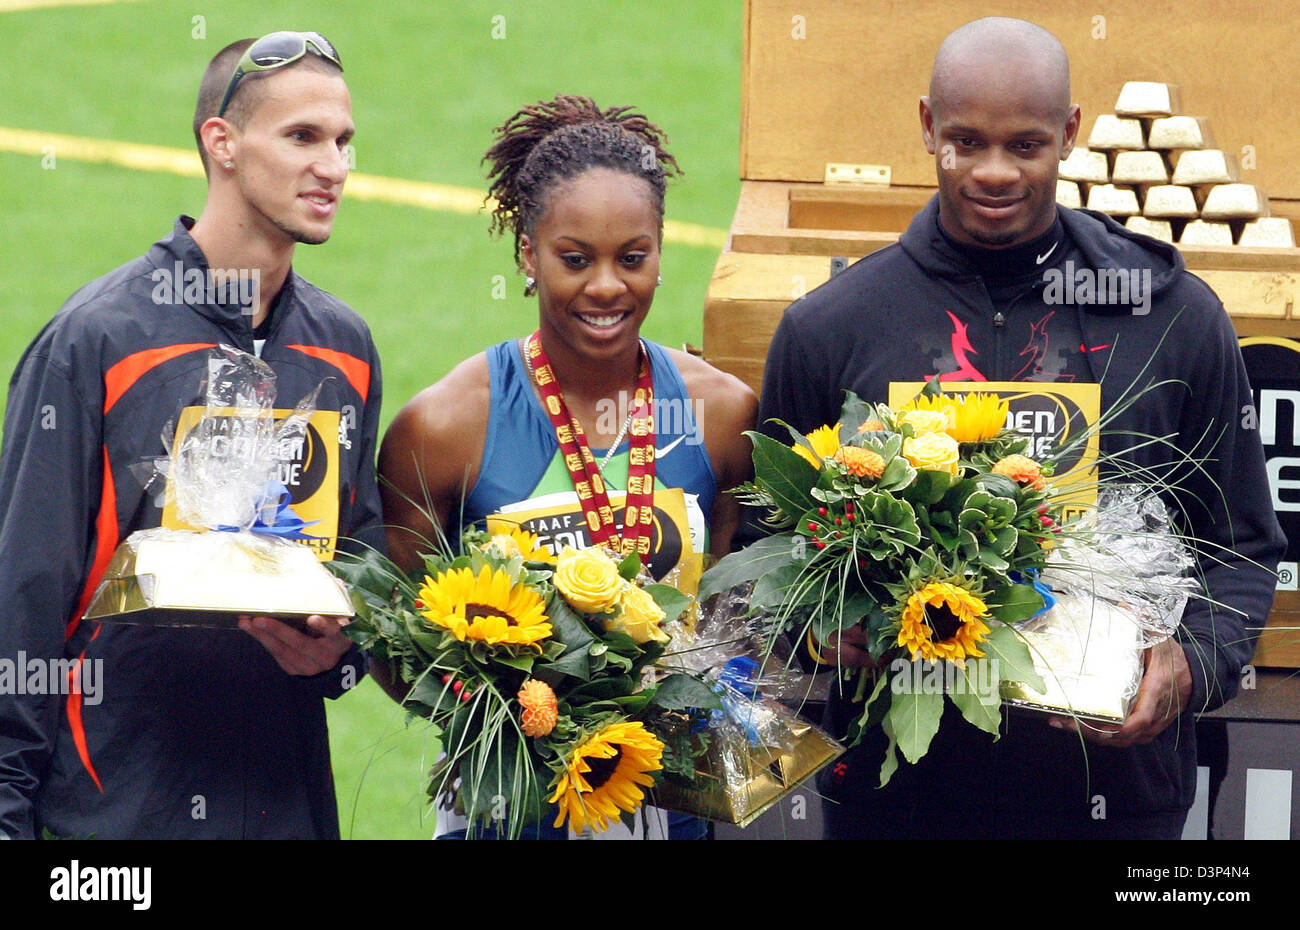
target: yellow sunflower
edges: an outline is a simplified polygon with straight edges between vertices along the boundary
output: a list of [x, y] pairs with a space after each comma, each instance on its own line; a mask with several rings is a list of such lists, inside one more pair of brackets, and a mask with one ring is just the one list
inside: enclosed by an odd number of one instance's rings
[[818, 469], [822, 468], [824, 459], [833, 456], [841, 447], [839, 436], [839, 429], [837, 425], [826, 425], [816, 429], [805, 437], [812, 446], [812, 451], [799, 442], [792, 445], [794, 451]]
[[923, 659], [933, 661], [943, 659], [963, 666], [965, 657], [983, 657], [979, 645], [991, 631], [982, 618], [988, 615], [985, 602], [968, 590], [947, 582], [930, 582], [908, 598], [902, 613], [902, 623], [896, 643], [909, 649], [912, 660]]
[[462, 642], [469, 638], [483, 641], [489, 644], [533, 644], [550, 636], [552, 629], [545, 611], [545, 601], [525, 584], [515, 584], [508, 573], [485, 565], [476, 577], [468, 567], [440, 573], [436, 581], [427, 575], [419, 593], [418, 609], [433, 624], [448, 629]]
[[993, 394], [978, 392], [972, 392], [961, 396], [955, 406], [953, 417], [954, 425], [949, 434], [959, 442], [987, 441], [994, 438], [1006, 425], [1009, 407], [1007, 401]]
[[660, 769], [664, 745], [639, 722], [624, 722], [608, 725], [582, 742], [568, 758], [564, 772], [559, 775], [550, 801], [559, 805], [559, 813], [553, 826], [559, 827], [567, 819], [572, 830], [581, 831], [590, 823], [597, 833], [602, 832], [619, 819], [621, 811], [633, 812], [640, 807], [644, 799], [643, 788], [654, 784], [654, 778], [649, 773]]
[[1008, 413], [1008, 402], [991, 393], [971, 392], [962, 395], [948, 394], [917, 397], [901, 409], [905, 411], [916, 410], [944, 413], [949, 425], [943, 430], [959, 443], [984, 441], [994, 438], [1005, 426]]

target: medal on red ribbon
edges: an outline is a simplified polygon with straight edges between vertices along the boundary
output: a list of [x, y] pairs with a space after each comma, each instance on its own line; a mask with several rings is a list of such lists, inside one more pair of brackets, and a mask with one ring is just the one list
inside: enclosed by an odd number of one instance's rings
[[627, 554], [635, 550], [646, 563], [650, 553], [655, 471], [653, 407], [653, 380], [647, 352], [642, 344], [639, 348], [639, 372], [629, 418], [629, 465], [622, 535], [618, 531], [603, 477], [581, 426], [568, 409], [554, 372], [542, 347], [539, 333], [534, 333], [526, 342], [526, 358], [541, 395], [544, 407], [555, 431], [565, 465], [569, 473], [593, 542]]

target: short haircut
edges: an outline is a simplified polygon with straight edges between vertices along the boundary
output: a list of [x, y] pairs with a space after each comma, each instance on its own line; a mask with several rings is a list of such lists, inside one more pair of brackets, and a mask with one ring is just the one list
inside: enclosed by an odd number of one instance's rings
[[[258, 39], [248, 38], [231, 43], [219, 51], [210, 62], [201, 81], [193, 123], [193, 130], [205, 173], [211, 174], [201, 135], [202, 126], [209, 119], [217, 115], [228, 85], [244, 53]], [[242, 77], [231, 96], [224, 117], [236, 126], [242, 129], [263, 98], [262, 80], [284, 68], [263, 72], [253, 72]], [[341, 68], [318, 55], [309, 53], [286, 67], [307, 67], [327, 73], [341, 74]]]

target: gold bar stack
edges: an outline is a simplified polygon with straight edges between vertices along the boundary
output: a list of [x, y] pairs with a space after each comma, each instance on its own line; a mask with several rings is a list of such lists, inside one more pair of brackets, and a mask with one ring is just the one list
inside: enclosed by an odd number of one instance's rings
[[1082, 200], [1088, 209], [1108, 214], [1135, 231], [1169, 242], [1199, 246], [1296, 247], [1290, 219], [1269, 216], [1269, 197], [1257, 186], [1241, 182], [1237, 161], [1215, 145], [1208, 118], [1183, 115], [1177, 85], [1132, 80], [1123, 85], [1112, 114], [1098, 115], [1085, 147], [1076, 148], [1060, 165], [1057, 203], [1077, 208]]

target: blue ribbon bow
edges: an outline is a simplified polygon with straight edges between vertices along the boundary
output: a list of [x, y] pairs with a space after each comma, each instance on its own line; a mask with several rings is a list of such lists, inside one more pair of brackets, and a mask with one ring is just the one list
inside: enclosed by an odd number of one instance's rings
[[727, 661], [719, 674], [718, 682], [713, 687], [719, 695], [725, 710], [714, 710], [711, 715], [711, 723], [716, 726], [725, 718], [729, 719], [743, 731], [751, 747], [757, 747], [760, 743], [760, 737], [754, 719], [754, 702], [762, 697], [757, 682], [760, 668], [757, 662], [747, 656], [737, 656]]
[[[289, 540], [316, 540], [325, 538], [303, 533], [304, 528], [317, 524], [320, 520], [304, 521], [290, 508], [291, 493], [282, 482], [271, 480], [264, 486], [255, 504], [256, 518], [249, 531]], [[241, 528], [237, 526], [222, 525], [215, 528], [223, 532], [238, 532]], [[269, 522], [263, 518], [269, 514]]]

